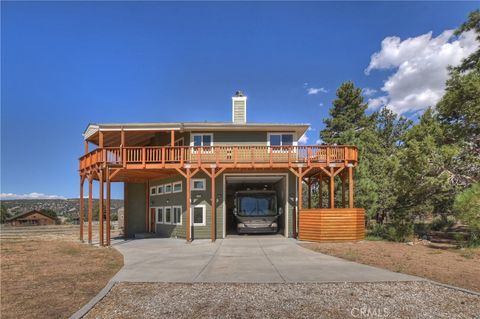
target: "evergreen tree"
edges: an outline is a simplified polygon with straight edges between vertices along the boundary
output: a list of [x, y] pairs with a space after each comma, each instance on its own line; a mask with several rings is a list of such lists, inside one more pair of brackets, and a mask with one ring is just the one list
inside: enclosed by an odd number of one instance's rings
[[356, 87], [352, 81], [346, 81], [336, 91], [337, 98], [333, 102], [333, 106], [330, 110], [329, 113], [331, 117], [324, 120], [326, 127], [320, 134], [320, 138], [325, 142], [331, 144], [345, 144], [345, 141], [349, 140], [354, 136], [358, 136], [358, 134], [368, 123], [368, 119], [365, 114], [367, 106], [361, 93], [361, 89]]

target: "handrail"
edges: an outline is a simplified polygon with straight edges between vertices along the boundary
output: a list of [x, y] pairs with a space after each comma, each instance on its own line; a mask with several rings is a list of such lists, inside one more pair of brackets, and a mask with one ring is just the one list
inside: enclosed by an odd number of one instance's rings
[[145, 146], [111, 147], [98, 148], [80, 157], [80, 171], [97, 164], [106, 163], [125, 167], [130, 164], [137, 164], [144, 168], [150, 164], [177, 164], [182, 166], [186, 164], [231, 164], [235, 165], [242, 164], [267, 164], [271, 165], [281, 163], [289, 165], [301, 163], [308, 165], [315, 163], [324, 163], [328, 166], [332, 163], [341, 163], [345, 164], [358, 161], [358, 152], [355, 146], [338, 145], [290, 146], [269, 146], [265, 145], [259, 146], [236, 145], [232, 146], [224, 145], [220, 146], [205, 146], [201, 147], [195, 146]]

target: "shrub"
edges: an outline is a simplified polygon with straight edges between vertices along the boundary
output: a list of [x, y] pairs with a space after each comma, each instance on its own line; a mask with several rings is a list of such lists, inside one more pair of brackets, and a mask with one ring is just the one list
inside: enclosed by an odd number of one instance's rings
[[456, 196], [454, 204], [454, 209], [459, 219], [465, 223], [469, 228], [470, 232], [469, 245], [472, 246], [476, 246], [480, 245], [480, 182], [472, 185]]
[[442, 216], [438, 216], [434, 217], [430, 225], [431, 230], [440, 231], [449, 228], [455, 225], [456, 221], [455, 217], [450, 215], [446, 216], [444, 215], [440, 215]]
[[388, 230], [386, 226], [382, 224], [373, 224], [373, 226], [368, 229], [367, 232], [367, 237], [372, 238], [370, 239], [375, 239], [379, 238], [388, 239]]

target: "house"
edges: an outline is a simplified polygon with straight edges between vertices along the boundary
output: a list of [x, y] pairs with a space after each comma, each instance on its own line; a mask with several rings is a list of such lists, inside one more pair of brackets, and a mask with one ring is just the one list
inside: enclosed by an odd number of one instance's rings
[[27, 212], [21, 213], [6, 220], [12, 226], [33, 226], [56, 225], [56, 218], [50, 216], [40, 211], [36, 210], [32, 210]]
[[[110, 227], [103, 227], [104, 222], [110, 225], [110, 186], [112, 182], [124, 182], [124, 229], [126, 238], [142, 233], [151, 233], [157, 236], [183, 238], [187, 240], [206, 238], [213, 240], [236, 233], [233, 213], [235, 193], [240, 190], [268, 189], [276, 191], [279, 210], [278, 226], [279, 232], [286, 237], [294, 237], [304, 240], [356, 240], [364, 238], [364, 210], [354, 207], [353, 199], [354, 191], [353, 171], [358, 163], [358, 152], [356, 146], [342, 145], [299, 145], [298, 141], [309, 128], [308, 124], [254, 123], [247, 122], [247, 97], [238, 91], [232, 98], [231, 105], [232, 118], [230, 122], [127, 123], [109, 124], [89, 124], [84, 134], [85, 154], [79, 159], [80, 185], [80, 217], [82, 221], [85, 208], [84, 197], [84, 183], [88, 182], [88, 242], [92, 240], [92, 184], [97, 180], [99, 184], [99, 207], [102, 214], [99, 230], [100, 244], [110, 245]], [[324, 186], [328, 186], [329, 198], [312, 204], [311, 193], [313, 188], [322, 190]], [[303, 205], [302, 188], [307, 188], [306, 209]], [[335, 183], [341, 183], [341, 191], [335, 192]], [[83, 224], [80, 224], [80, 240], [84, 235]], [[90, 151], [91, 144], [97, 147]]]

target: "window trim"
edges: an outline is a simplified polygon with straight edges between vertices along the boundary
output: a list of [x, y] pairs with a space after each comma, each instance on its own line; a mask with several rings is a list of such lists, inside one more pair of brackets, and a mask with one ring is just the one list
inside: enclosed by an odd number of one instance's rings
[[[164, 193], [164, 185], [158, 185], [157, 188], [157, 195], [163, 195]], [[161, 193], [160, 190], [160, 189], [162, 189]]]
[[[179, 193], [183, 192], [183, 182], [181, 181], [176, 181], [178, 182], [173, 182], [172, 185], [172, 193]], [[180, 184], [180, 190], [175, 191], [175, 185], [177, 185]]]
[[[203, 144], [203, 136], [205, 135], [209, 135], [211, 138], [211, 145], [207, 146], [204, 147], [209, 147], [215, 146], [214, 145], [214, 134], [212, 133], [194, 133], [190, 135], [190, 146], [194, 147], [194, 137], [197, 136], [202, 136], [202, 141], [200, 147], [203, 147], [205, 146]], [[197, 147], [199, 147], [200, 146], [196, 146]]]
[[[167, 183], [163, 185], [164, 187], [164, 193], [162, 194], [171, 194], [173, 189], [172, 184], [173, 183]], [[167, 186], [170, 186], [170, 191], [167, 192]]]
[[[280, 147], [284, 146], [282, 143], [282, 135], [291, 135], [292, 137], [292, 145], [290, 146], [297, 146], [298, 144], [298, 140], [297, 142], [295, 133], [279, 132], [268, 132], [267, 135], [267, 146], [271, 146], [270, 143], [270, 136], [273, 135], [280, 135], [280, 141], [281, 145], [275, 145], [275, 147]], [[285, 145], [287, 147], [291, 145]]]
[[[168, 225], [173, 224], [173, 218], [172, 220], [173, 211], [172, 206], [163, 206], [164, 212], [164, 223], [162, 223]], [[167, 222], [166, 219], [166, 215], [167, 217], [166, 210], [169, 209], [170, 209], [170, 222]]]
[[[182, 225], [183, 223], [183, 206], [179, 205], [174, 205], [176, 206], [172, 206], [172, 210], [174, 218], [173, 217], [172, 224], [175, 225]], [[175, 209], [180, 209], [180, 221], [176, 223], [174, 222], [175, 220]]]
[[[164, 207], [153, 207], [151, 208], [155, 208], [156, 215], [155, 213], [156, 224], [164, 224], [164, 216], [163, 211], [164, 213]], [[158, 213], [161, 209], [162, 213], [162, 219], [161, 222], [158, 218]]]
[[[192, 178], [191, 181], [191, 191], [205, 191], [206, 189], [206, 179], [204, 178]], [[196, 188], [194, 187], [195, 183], [194, 182], [196, 181], [202, 181], [203, 183], [203, 188]]]
[[[150, 188], [150, 196], [155, 196], [159, 195], [158, 193], [157, 186], [153, 186], [151, 187]], [[155, 190], [155, 194], [152, 193], [153, 190]]]
[[[191, 222], [193, 226], [206, 226], [206, 205], [204, 204], [199, 204], [195, 205], [192, 205], [191, 208]], [[202, 217], [203, 222], [201, 223], [195, 223], [194, 220], [194, 209], [197, 208], [202, 208], [203, 212]]]

